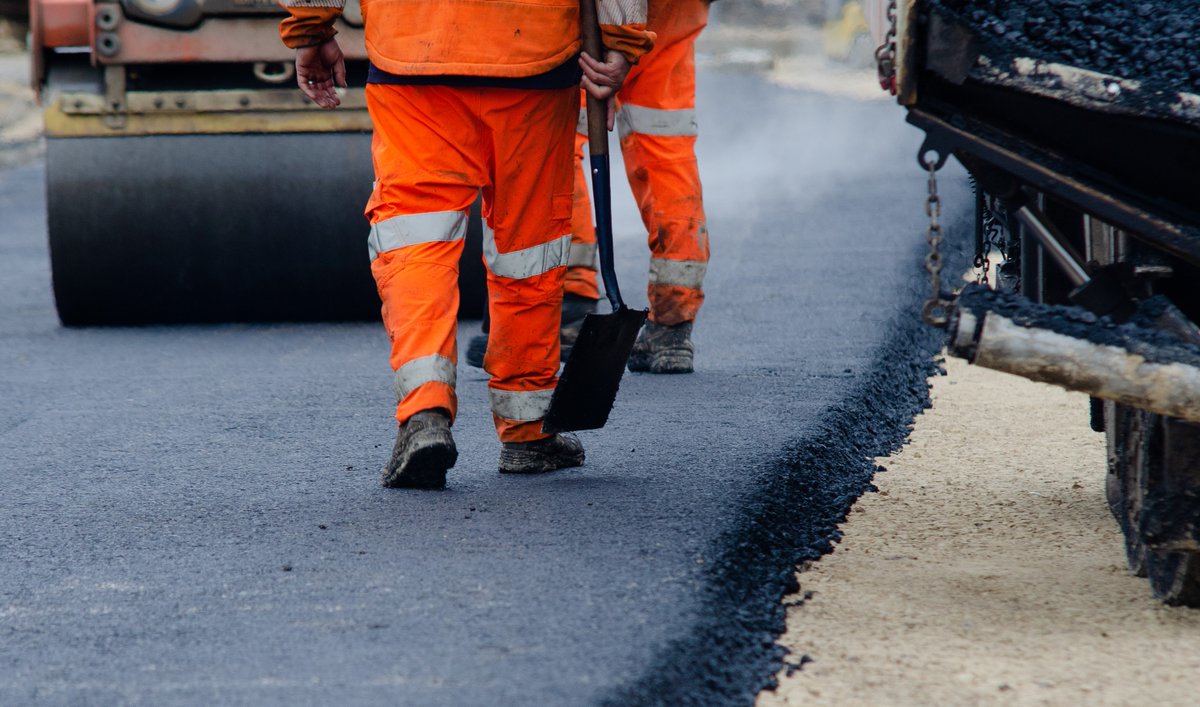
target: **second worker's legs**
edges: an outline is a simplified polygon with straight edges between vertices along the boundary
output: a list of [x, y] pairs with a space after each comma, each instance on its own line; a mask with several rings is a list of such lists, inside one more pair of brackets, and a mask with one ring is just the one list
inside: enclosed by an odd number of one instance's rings
[[657, 45], [633, 70], [620, 94], [622, 104], [618, 119], [623, 155], [630, 184], [646, 227], [651, 254], [648, 290], [650, 318], [637, 343], [629, 363], [631, 370], [658, 373], [684, 373], [693, 370], [692, 324], [704, 300], [703, 282], [709, 258], [709, 240], [695, 150], [696, 135], [694, 43], [707, 22], [708, 0], [682, 0], [652, 5], [648, 28], [658, 33]]

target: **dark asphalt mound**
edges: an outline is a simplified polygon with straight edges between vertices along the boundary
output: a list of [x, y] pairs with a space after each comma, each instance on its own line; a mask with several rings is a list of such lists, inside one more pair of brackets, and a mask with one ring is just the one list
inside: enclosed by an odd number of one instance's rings
[[[782, 460], [765, 460], [764, 482], [739, 510], [740, 524], [718, 542], [719, 561], [715, 564], [700, 617], [692, 634], [676, 642], [656, 664], [648, 667], [641, 680], [611, 696], [602, 703], [613, 707], [633, 705], [753, 705], [760, 690], [776, 688], [778, 669], [799, 670], [809, 660], [807, 656], [790, 656], [775, 640], [786, 631], [785, 596], [797, 591], [795, 567], [831, 552], [841, 534], [838, 528], [859, 496], [875, 489], [870, 480], [877, 471], [887, 471], [873, 460], [893, 453], [905, 443], [916, 415], [930, 405], [928, 378], [942, 371], [934, 359], [944, 344], [944, 332], [925, 325], [919, 317], [925, 290], [910, 290], [907, 314], [894, 320], [861, 383], [843, 401], [826, 412], [816, 432], [794, 442]], [[948, 229], [944, 251], [949, 271], [965, 272], [969, 262], [965, 247], [970, 226], [964, 222]]]
[[1126, 78], [1147, 81], [1164, 88], [1200, 94], [1200, 54], [1195, 47], [1200, 34], [1200, 0], [935, 0], [932, 5], [942, 8], [975, 28], [986, 43], [1003, 51], [1053, 61]]

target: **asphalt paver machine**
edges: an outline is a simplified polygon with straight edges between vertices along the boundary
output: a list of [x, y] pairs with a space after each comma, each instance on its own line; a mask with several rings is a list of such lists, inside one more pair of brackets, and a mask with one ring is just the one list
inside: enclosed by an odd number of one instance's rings
[[[1108, 435], [1107, 495], [1111, 510], [1124, 532], [1130, 570], [1147, 577], [1156, 596], [1172, 604], [1200, 605], [1200, 328], [1200, 172], [1200, 56], [1193, 47], [1200, 30], [1200, 1], [1187, 0], [878, 0], [866, 6], [882, 42], [877, 53], [881, 82], [908, 109], [908, 121], [927, 134], [917, 159], [928, 180], [930, 297], [923, 312], [928, 322], [948, 329], [948, 351], [974, 363], [1091, 394], [1093, 428]], [[976, 264], [984, 281], [952, 294], [942, 289], [936, 170], [952, 155], [968, 169], [976, 186]]]
[[[44, 105], [48, 226], [54, 291], [59, 315], [65, 325], [116, 325], [177, 322], [359, 320], [377, 317], [379, 304], [369, 272], [363, 207], [371, 189], [370, 124], [365, 105], [366, 58], [358, 2], [351, 0], [338, 28], [351, 82], [337, 111], [321, 111], [295, 88], [293, 52], [280, 43], [277, 27], [285, 12], [272, 0], [31, 0], [33, 83]], [[464, 313], [477, 316], [483, 301], [477, 232], [464, 259]]]

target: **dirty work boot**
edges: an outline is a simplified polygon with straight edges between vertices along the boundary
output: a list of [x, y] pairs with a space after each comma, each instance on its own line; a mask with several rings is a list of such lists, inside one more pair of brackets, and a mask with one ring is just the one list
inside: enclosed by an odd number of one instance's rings
[[544, 439], [532, 442], [516, 443], [509, 442], [502, 444], [499, 466], [500, 473], [529, 474], [548, 472], [564, 468], [580, 466], [584, 463], [585, 455], [581, 442], [575, 435], [568, 433], [560, 433]]
[[633, 372], [646, 372], [660, 374], [689, 373], [693, 372], [694, 347], [691, 338], [693, 322], [684, 322], [671, 326], [660, 325], [653, 322], [647, 322], [637, 337], [628, 362], [628, 369]]
[[487, 349], [489, 335], [487, 330], [470, 338], [465, 355], [465, 359], [468, 364], [478, 368], [482, 368], [485, 354]]
[[385, 487], [396, 488], [441, 489], [445, 487], [446, 471], [456, 463], [457, 451], [451, 434], [449, 416], [441, 410], [427, 410], [416, 414], [400, 427], [391, 457], [384, 471], [382, 482]]
[[561, 360], [565, 362], [568, 357], [578, 337], [586, 315], [597, 312], [597, 300], [568, 293], [564, 295], [562, 307], [562, 322], [560, 331], [561, 353]]
[[[598, 300], [591, 299], [568, 293], [564, 295], [562, 307], [562, 322], [560, 331], [561, 351], [561, 360], [565, 362], [577, 338], [584, 319], [587, 314], [596, 312]], [[465, 357], [466, 363], [482, 369], [489, 338], [489, 331], [485, 328], [481, 333], [472, 337], [469, 341]]]

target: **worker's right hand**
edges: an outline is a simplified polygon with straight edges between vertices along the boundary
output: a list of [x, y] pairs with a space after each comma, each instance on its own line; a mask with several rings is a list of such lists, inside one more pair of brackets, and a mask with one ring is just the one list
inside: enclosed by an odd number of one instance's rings
[[582, 85], [589, 95], [598, 100], [605, 102], [607, 107], [606, 128], [611, 131], [614, 127], [616, 107], [616, 95], [623, 85], [631, 67], [627, 58], [618, 51], [607, 50], [604, 63], [593, 58], [585, 52], [580, 55], [579, 63], [583, 72]]
[[336, 39], [332, 38], [321, 44], [296, 49], [296, 74], [299, 87], [307, 97], [324, 109], [332, 109], [341, 104], [335, 90], [335, 86], [347, 87], [344, 58]]

